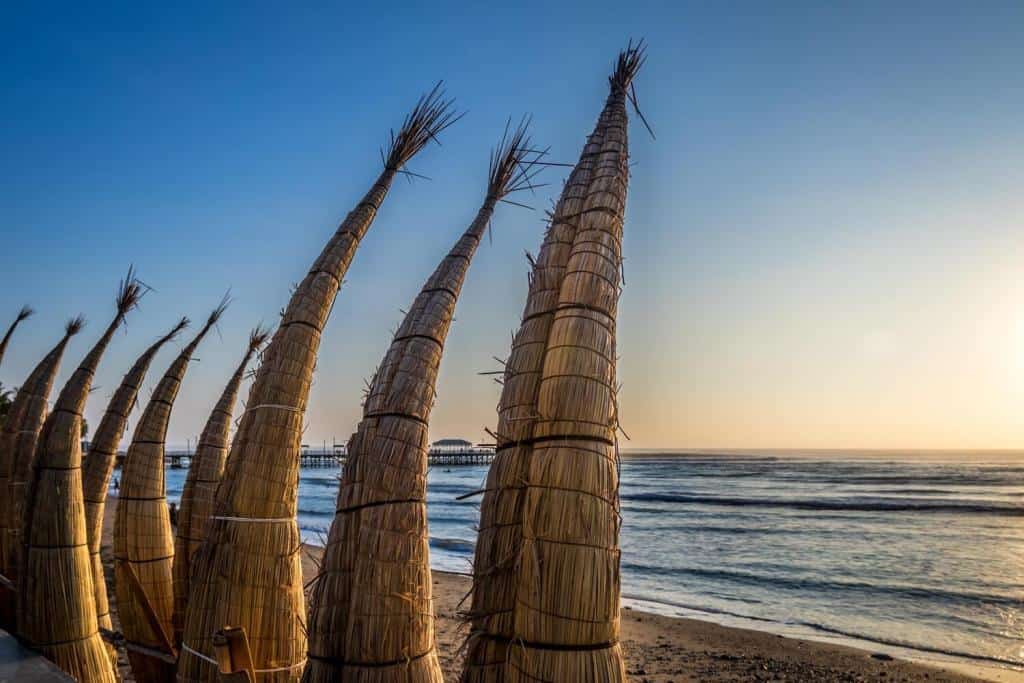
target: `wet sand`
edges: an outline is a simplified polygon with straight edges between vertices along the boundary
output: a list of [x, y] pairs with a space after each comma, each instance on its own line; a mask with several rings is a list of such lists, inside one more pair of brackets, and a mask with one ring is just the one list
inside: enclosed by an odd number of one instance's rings
[[[727, 683], [774, 681], [814, 681], [844, 683], [868, 681], [954, 683], [988, 680], [1016, 683], [1024, 682], [1024, 675], [985, 668], [973, 672], [978, 678], [945, 667], [920, 664], [846, 646], [791, 638], [758, 631], [723, 626], [700, 620], [662, 616], [626, 608], [622, 611], [622, 646], [627, 659], [627, 670], [632, 683]], [[456, 683], [461, 665], [459, 649], [465, 635], [458, 618], [459, 603], [471, 588], [468, 576], [435, 571], [433, 576], [438, 648], [446, 683]], [[112, 581], [112, 551], [110, 545], [116, 499], [111, 499], [107, 506], [102, 550], [116, 629], [118, 626]], [[303, 569], [306, 582], [314, 578], [322, 548], [306, 545], [303, 549]], [[122, 650], [121, 671], [125, 681], [134, 681]]]

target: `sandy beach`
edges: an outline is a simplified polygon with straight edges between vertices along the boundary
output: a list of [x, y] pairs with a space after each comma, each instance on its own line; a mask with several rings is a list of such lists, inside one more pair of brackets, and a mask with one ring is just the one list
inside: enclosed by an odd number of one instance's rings
[[[824, 681], [844, 683], [875, 681], [962, 683], [983, 680], [1011, 682], [1024, 680], [1023, 676], [991, 670], [975, 672], [986, 676], [979, 678], [948, 669], [894, 659], [851, 647], [790, 638], [759, 631], [727, 627], [699, 620], [661, 616], [627, 608], [622, 611], [623, 647], [631, 680], [637, 683], [663, 683], [767, 681]], [[459, 647], [463, 639], [457, 612], [459, 604], [470, 588], [470, 579], [466, 576], [435, 571], [433, 575], [438, 648], [447, 683], [455, 683], [461, 666]], [[102, 551], [110, 594], [113, 597], [111, 537], [116, 499], [112, 498], [107, 504]], [[322, 548], [306, 545], [302, 550], [304, 575], [307, 582], [314, 577]], [[123, 650], [120, 659], [121, 673], [125, 681], [134, 681]], [[116, 611], [116, 601], [112, 599], [115, 627], [119, 627]]]

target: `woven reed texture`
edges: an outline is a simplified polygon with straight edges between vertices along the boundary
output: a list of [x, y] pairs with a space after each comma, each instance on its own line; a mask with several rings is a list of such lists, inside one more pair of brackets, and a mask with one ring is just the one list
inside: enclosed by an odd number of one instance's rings
[[303, 679], [307, 683], [338, 680], [366, 682], [439, 682], [443, 680], [436, 651], [426, 507], [428, 425], [444, 344], [468, 269], [498, 202], [509, 193], [529, 189], [538, 155], [530, 150], [526, 119], [511, 135], [508, 126], [491, 158], [487, 196], [473, 221], [425, 283], [397, 331], [369, 387], [360, 424], [350, 443], [339, 490], [337, 507], [319, 576], [314, 584], [310, 604], [310, 658]]
[[205, 527], [212, 512], [215, 492], [225, 469], [233, 410], [246, 369], [253, 356], [267, 339], [270, 333], [258, 327], [251, 333], [243, 359], [229, 380], [209, 417], [199, 438], [182, 492], [175, 538], [175, 557], [173, 566], [174, 584], [174, 609], [173, 620], [175, 642], [180, 644], [183, 633], [185, 612], [189, 596], [189, 578], [192, 557], [205, 537]]
[[179, 680], [216, 681], [216, 666], [194, 655], [191, 650], [212, 658], [214, 651], [211, 640], [216, 630], [226, 625], [245, 627], [256, 669], [295, 667], [264, 676], [264, 680], [297, 680], [305, 657], [304, 602], [299, 552], [301, 544], [295, 519], [300, 443], [302, 424], [320, 338], [342, 278], [359, 243], [389, 187], [393, 174], [383, 175], [360, 205], [351, 213], [294, 294], [278, 330], [266, 350], [230, 451], [228, 468], [216, 495], [215, 514], [207, 525], [207, 539], [193, 559], [192, 590], [186, 614], [183, 647], [178, 666]]
[[306, 658], [305, 608], [300, 556], [301, 542], [296, 521], [298, 473], [302, 426], [321, 337], [342, 280], [361, 241], [371, 225], [397, 173], [408, 160], [455, 119], [437, 88], [419, 101], [392, 142], [385, 167], [371, 189], [343, 221], [292, 296], [275, 335], [266, 348], [230, 451], [226, 471], [216, 495], [215, 512], [207, 526], [207, 538], [193, 559], [191, 589], [178, 672], [178, 681], [216, 681], [217, 668], [203, 657], [212, 658], [214, 650], [211, 638], [223, 626], [240, 626], [246, 629], [254, 664], [263, 682], [299, 681]]
[[[102, 417], [82, 466], [83, 492], [87, 533], [98, 623], [100, 628], [113, 629], [100, 549], [105, 506], [111, 476], [116, 463], [117, 450], [127, 425], [129, 415], [136, 403], [139, 391], [153, 359], [161, 348], [189, 324], [188, 318], [183, 318], [169, 332], [146, 349], [123, 378], [110, 401]], [[116, 650], [110, 646], [110, 651], [116, 663]]]
[[466, 681], [501, 681], [500, 677], [488, 677], [506, 657], [507, 645], [514, 636], [513, 613], [516, 599], [514, 565], [521, 545], [520, 502], [526, 477], [525, 466], [532, 448], [528, 441], [536, 413], [536, 398], [544, 352], [566, 265], [576, 231], [576, 223], [569, 218], [579, 213], [603, 138], [608, 113], [603, 112], [585, 145], [578, 162], [566, 181], [529, 278], [529, 288], [521, 325], [513, 339], [510, 354], [506, 360], [502, 392], [498, 407], [497, 452], [489, 470], [483, 499], [474, 562], [474, 580], [470, 613], [471, 619], [464, 674]]
[[429, 278], [406, 315], [372, 381], [358, 430], [350, 442], [323, 564], [312, 593], [310, 608], [310, 658], [303, 680], [308, 683], [342, 680], [365, 682], [443, 682], [434, 636], [426, 504], [427, 452], [429, 447], [427, 429], [443, 347], [461, 288], [473, 256], [488, 225], [498, 197], [489, 195], [473, 222]]
[[[175, 399], [194, 352], [223, 311], [223, 304], [209, 318], [190, 343], [183, 348], [158, 383], [136, 427], [124, 462], [115, 517], [114, 540], [115, 586], [119, 618], [128, 649], [129, 662], [138, 680], [156, 683], [174, 679], [174, 666], [132, 649], [133, 644], [165, 651], [172, 632], [173, 594], [172, 571], [174, 544], [166, 497], [164, 456], [166, 432]], [[135, 592], [129, 572], [134, 572], [145, 596]], [[157, 617], [159, 629], [146, 617], [147, 606]]]
[[621, 273], [621, 238], [628, 172], [626, 100], [631, 78], [642, 62], [642, 51], [629, 48], [620, 58], [605, 108], [556, 209], [546, 240], [551, 260], [538, 259], [521, 328], [514, 340], [499, 410], [498, 455], [491, 469], [481, 511], [464, 682], [535, 681], [625, 681], [625, 672], [618, 644], [619, 616], [618, 484], [615, 442], [615, 317]]
[[119, 293], [116, 316], [65, 385], [41, 431], [26, 496], [22, 535], [23, 542], [17, 612], [19, 635], [76, 679], [82, 681], [115, 681], [119, 679], [115, 664], [99, 634], [85, 520], [81, 471], [81, 438], [82, 416], [97, 367], [113, 336], [141, 295], [141, 288], [130, 271]]
[[[15, 498], [23, 496], [38, 436], [46, 416], [48, 399], [64, 352], [71, 337], [79, 332], [85, 321], [77, 317], [66, 325], [64, 336], [32, 371], [17, 393], [0, 433], [0, 531], [0, 571], [13, 582], [17, 581], [16, 555], [19, 549], [21, 507], [15, 505]], [[0, 611], [5, 627], [14, 627], [14, 597], [7, 596]]]
[[34, 314], [34, 310], [27, 306], [23, 306], [19, 311], [15, 318], [0, 341], [0, 365], [2, 365], [2, 361], [14, 332], [20, 323], [30, 317]]

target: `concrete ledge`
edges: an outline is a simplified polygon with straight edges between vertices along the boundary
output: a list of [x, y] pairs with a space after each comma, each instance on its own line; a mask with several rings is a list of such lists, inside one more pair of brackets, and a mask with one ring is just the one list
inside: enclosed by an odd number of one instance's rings
[[48, 660], [37, 653], [25, 647], [6, 631], [0, 629], [0, 683], [73, 683], [73, 679], [67, 675]]

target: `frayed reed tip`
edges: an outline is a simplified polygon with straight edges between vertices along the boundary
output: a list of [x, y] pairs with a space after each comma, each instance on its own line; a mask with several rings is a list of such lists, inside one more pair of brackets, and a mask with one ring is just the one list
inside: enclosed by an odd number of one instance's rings
[[86, 321], [85, 316], [81, 314], [67, 321], [65, 328], [66, 334], [69, 337], [77, 334], [84, 328]]
[[266, 343], [271, 334], [271, 328], [261, 323], [251, 330], [249, 340], [249, 351], [256, 351]]

